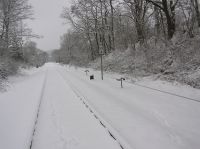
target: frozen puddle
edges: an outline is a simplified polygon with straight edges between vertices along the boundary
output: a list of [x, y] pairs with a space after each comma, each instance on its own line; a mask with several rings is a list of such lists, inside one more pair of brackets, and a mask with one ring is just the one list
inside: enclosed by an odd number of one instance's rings
[[44, 94], [41, 105], [39, 115], [38, 121], [36, 127], [36, 131], [33, 140], [32, 149], [122, 149], [119, 145], [100, 124], [91, 114], [80, 101], [73, 91], [71, 89], [64, 81], [60, 75], [54, 70], [50, 68], [48, 69], [47, 82], [45, 87]]

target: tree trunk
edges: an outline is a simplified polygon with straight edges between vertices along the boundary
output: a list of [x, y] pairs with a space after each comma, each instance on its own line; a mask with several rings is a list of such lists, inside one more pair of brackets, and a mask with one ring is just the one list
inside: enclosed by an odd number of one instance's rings
[[98, 55], [100, 51], [99, 44], [99, 39], [98, 32], [99, 34], [98, 27], [98, 17], [97, 19], [98, 15], [98, 12], [97, 7], [96, 5], [95, 12], [95, 38], [96, 42], [97, 50], [95, 54]]
[[146, 13], [146, 11], [144, 7], [146, 7], [143, 5], [145, 5], [143, 0], [139, 1], [140, 0], [136, 0], [133, 2], [129, 2], [130, 4], [131, 12], [134, 19], [137, 33], [138, 38], [137, 36], [137, 38], [140, 43], [143, 44], [145, 40], [145, 35], [144, 26], [145, 20], [144, 22], [144, 17]]
[[144, 33], [142, 25], [139, 20], [136, 20], [135, 24], [136, 22], [136, 28], [139, 42], [142, 43], [144, 43]]
[[155, 6], [154, 5], [155, 19], [155, 35], [158, 37], [160, 33], [160, 21], [158, 20], [160, 20], [158, 8]]
[[175, 22], [173, 21], [175, 18], [174, 19], [170, 17], [167, 17], [167, 21], [168, 35], [168, 39], [171, 39], [173, 36], [175, 32]]
[[87, 38], [89, 43], [89, 47], [91, 55], [91, 59], [94, 60], [95, 58], [94, 50], [93, 47], [92, 42], [89, 31], [85, 34], [87, 34]]
[[114, 10], [112, 2], [114, 0], [110, 0], [110, 4], [111, 14], [111, 39], [112, 37], [111, 42], [112, 40], [111, 45], [112, 45], [111, 48], [113, 50], [115, 50], [115, 43], [114, 30], [114, 11], [112, 10]]
[[199, 9], [198, 0], [194, 0], [195, 4], [195, 7], [196, 15], [198, 23], [198, 27], [200, 27], [200, 14]]
[[171, 39], [172, 38], [174, 34], [176, 29], [175, 24], [175, 6], [173, 5], [173, 1], [171, 0], [170, 3], [170, 7], [171, 15], [168, 8], [167, 0], [162, 0], [163, 8], [164, 12], [166, 16], [167, 21], [168, 35], [168, 39]]
[[171, 39], [173, 36], [176, 30], [175, 21], [175, 7], [178, 1], [176, 1], [175, 5], [173, 2], [173, 1], [174, 0], [169, 0], [171, 2], [169, 2], [169, 6], [168, 7], [168, 2], [167, 2], [168, 0], [164, 0], [158, 2], [150, 0], [146, 0], [146, 1], [151, 3], [155, 6], [162, 10], [164, 13], [166, 17], [167, 21], [168, 37], [168, 39]]
[[100, 35], [100, 41], [102, 45], [102, 48], [104, 48], [100, 50], [104, 51], [104, 54], [108, 53], [107, 52], [106, 48], [106, 44], [105, 41], [106, 43], [105, 36], [105, 25], [104, 20], [105, 22], [103, 11], [103, 1], [102, 0], [98, 0], [100, 1], [100, 8], [101, 20]]
[[8, 22], [9, 18], [6, 22], [5, 27], [5, 37], [6, 49], [8, 49], [9, 45], [9, 20]]

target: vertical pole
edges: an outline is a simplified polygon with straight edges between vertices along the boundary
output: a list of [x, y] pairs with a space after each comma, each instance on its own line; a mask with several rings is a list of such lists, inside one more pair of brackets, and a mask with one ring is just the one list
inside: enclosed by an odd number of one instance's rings
[[122, 80], [123, 81], [121, 78], [121, 88], [123, 88]]
[[101, 53], [101, 77], [103, 81], [103, 53]]

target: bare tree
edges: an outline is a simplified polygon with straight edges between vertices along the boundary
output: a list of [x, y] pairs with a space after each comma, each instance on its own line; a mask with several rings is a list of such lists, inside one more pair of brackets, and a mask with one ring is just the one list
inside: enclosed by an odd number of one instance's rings
[[111, 49], [114, 50], [115, 48], [115, 41], [114, 28], [114, 13], [113, 0], [110, 0], [110, 4], [111, 18], [111, 30], [110, 28], [111, 32], [111, 39], [112, 37]]
[[[6, 52], [5, 50], [12, 46], [16, 46], [16, 42], [13, 42], [14, 38], [15, 40], [18, 35], [19, 38], [17, 39], [20, 39], [19, 35], [20, 36], [22, 36], [20, 27], [19, 26], [22, 21], [26, 19], [31, 18], [32, 13], [32, 9], [31, 5], [29, 5], [27, 0], [1, 0], [1, 6], [0, 11], [1, 17], [0, 24], [1, 22], [0, 40], [4, 43], [5, 43], [2, 49], [4, 50], [2, 52], [1, 50], [1, 55], [5, 53]], [[14, 45], [11, 43], [15, 43]]]
[[191, 0], [191, 3], [195, 10], [196, 14], [197, 21], [198, 23], [198, 27], [200, 27], [200, 13], [198, 0]]
[[163, 11], [166, 17], [167, 23], [168, 35], [168, 39], [171, 39], [173, 36], [176, 30], [175, 19], [175, 9], [177, 4], [179, 0], [168, 0], [170, 1], [164, 0], [158, 0], [160, 1], [154, 0], [145, 0], [148, 2], [159, 8], [159, 9]]
[[148, 8], [147, 4], [145, 0], [124, 0], [127, 5], [129, 8], [131, 12], [132, 17], [135, 23], [136, 31], [137, 29], [138, 41], [140, 41], [142, 43], [144, 43], [145, 35], [145, 19], [147, 12]]
[[195, 10], [192, 3], [192, 0], [190, 1], [182, 0], [184, 1], [179, 2], [179, 7], [184, 17], [184, 21], [183, 19], [184, 25], [183, 24], [184, 29], [183, 29], [185, 33], [186, 31], [191, 38], [194, 37], [194, 28], [196, 23], [195, 18], [196, 18], [195, 15]]

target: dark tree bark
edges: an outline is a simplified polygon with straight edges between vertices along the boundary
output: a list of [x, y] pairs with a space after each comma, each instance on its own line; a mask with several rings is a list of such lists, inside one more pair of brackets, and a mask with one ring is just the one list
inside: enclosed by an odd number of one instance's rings
[[137, 34], [137, 39], [140, 43], [144, 43], [145, 39], [145, 18], [147, 10], [147, 4], [145, 0], [124, 0], [127, 4], [130, 9], [133, 20], [134, 20]]
[[200, 13], [199, 9], [198, 0], [191, 0], [194, 1], [195, 8], [196, 14], [198, 25], [199, 28], [200, 26]]
[[115, 50], [115, 43], [114, 30], [114, 10], [112, 1], [114, 0], [110, 0], [110, 4], [111, 14], [111, 39], [112, 37], [111, 42], [111, 46], [112, 44], [111, 49], [114, 50]]
[[174, 2], [171, 0], [169, 1], [169, 5], [167, 1], [168, 0], [164, 0], [157, 2], [159, 1], [149, 0], [145, 0], [150, 3], [151, 3], [155, 6], [162, 10], [164, 13], [166, 17], [167, 23], [168, 35], [168, 39], [171, 39], [173, 36], [176, 30], [175, 21], [175, 8], [179, 0], [176, 0], [176, 2]]
[[154, 5], [155, 19], [155, 32], [156, 36], [159, 36], [160, 32], [160, 23], [161, 21], [160, 20], [158, 8], [155, 6]]

